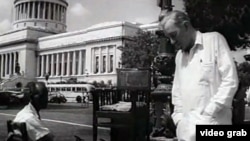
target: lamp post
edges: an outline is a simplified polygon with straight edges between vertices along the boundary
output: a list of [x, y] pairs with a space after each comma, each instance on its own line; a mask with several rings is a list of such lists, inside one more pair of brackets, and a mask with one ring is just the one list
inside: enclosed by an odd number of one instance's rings
[[[165, 36], [162, 30], [155, 31], [157, 35], [160, 40], [160, 44], [158, 50], [158, 54], [155, 58], [153, 63], [154, 77], [156, 83], [156, 87], [154, 91], [152, 93], [152, 100], [154, 104], [155, 129], [153, 134], [151, 135], [156, 136], [163, 136], [159, 133], [162, 128], [170, 128], [167, 130], [172, 131], [174, 131], [170, 133], [166, 136], [170, 137], [174, 137], [175, 131], [176, 130], [169, 129], [173, 127], [174, 126], [168, 127], [164, 127], [162, 123], [163, 123], [162, 115], [167, 115], [171, 120], [170, 115], [173, 111], [173, 107], [171, 103], [171, 92], [173, 77], [173, 75], [175, 67], [175, 60], [174, 62], [175, 50], [173, 46], [172, 46], [169, 39], [165, 37]], [[159, 16], [159, 22], [163, 17], [167, 12], [172, 11], [173, 6], [171, 0], [157, 0], [157, 5], [161, 8], [161, 12]], [[164, 121], [166, 122], [170, 122], [170, 125], [174, 125], [169, 121]], [[165, 124], [169, 125], [167, 124], [169, 123], [164, 123]]]

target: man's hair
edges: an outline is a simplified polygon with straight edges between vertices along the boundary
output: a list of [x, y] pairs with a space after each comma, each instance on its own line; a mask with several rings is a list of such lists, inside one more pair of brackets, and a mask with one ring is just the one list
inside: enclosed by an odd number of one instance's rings
[[29, 82], [26, 86], [27, 90], [28, 89], [31, 100], [35, 95], [40, 95], [40, 96], [48, 94], [48, 93], [45, 83], [41, 82]]
[[160, 26], [164, 26], [170, 19], [174, 21], [176, 25], [179, 25], [185, 22], [189, 22], [190, 24], [190, 17], [189, 19], [188, 15], [181, 11], [175, 10], [173, 11], [167, 12], [163, 12], [161, 15], [161, 17], [159, 17], [160, 22]]

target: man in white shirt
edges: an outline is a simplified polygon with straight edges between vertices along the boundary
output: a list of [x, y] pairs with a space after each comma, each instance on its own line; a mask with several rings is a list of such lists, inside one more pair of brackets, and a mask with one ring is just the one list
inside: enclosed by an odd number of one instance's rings
[[238, 78], [235, 64], [231, 56], [227, 42], [223, 36], [216, 32], [202, 33], [194, 29], [190, 22], [189, 17], [184, 13], [180, 11], [174, 11], [164, 14], [160, 22], [160, 26], [163, 30], [165, 34], [176, 48], [180, 49], [176, 56], [176, 68], [172, 91], [172, 102], [174, 106], [174, 111], [172, 115], [174, 122], [177, 126], [177, 138], [187, 141], [195, 140], [195, 125], [200, 124], [232, 124], [232, 101], [238, 86]]
[[53, 140], [53, 136], [50, 132], [49, 129], [44, 126], [40, 118], [40, 114], [39, 113], [40, 109], [43, 109], [47, 107], [48, 99], [48, 92], [46, 87], [44, 83], [40, 82], [31, 82], [27, 84], [27, 88], [29, 89], [30, 98], [31, 100], [29, 104], [27, 105], [19, 112], [18, 113], [13, 121], [14, 122], [22, 122], [26, 123], [26, 127], [28, 135], [30, 141], [51, 141]]

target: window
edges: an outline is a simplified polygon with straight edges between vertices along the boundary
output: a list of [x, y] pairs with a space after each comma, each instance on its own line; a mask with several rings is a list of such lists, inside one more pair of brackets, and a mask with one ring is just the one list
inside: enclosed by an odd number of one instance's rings
[[94, 73], [98, 73], [99, 71], [99, 56], [96, 56], [95, 61], [95, 69]]
[[79, 87], [77, 87], [77, 92], [81, 92], [81, 88]]
[[109, 72], [113, 72], [113, 61], [114, 63], [113, 59], [113, 55], [110, 55], [109, 62]]
[[102, 68], [103, 66], [102, 71], [102, 72], [106, 72], [106, 56], [103, 56], [103, 63]]

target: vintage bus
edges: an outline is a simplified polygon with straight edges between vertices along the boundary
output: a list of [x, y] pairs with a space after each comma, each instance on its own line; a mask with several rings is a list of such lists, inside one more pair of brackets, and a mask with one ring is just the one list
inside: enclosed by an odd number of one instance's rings
[[64, 96], [67, 100], [67, 102], [77, 102], [77, 97], [81, 96], [80, 97], [82, 98], [84, 92], [88, 93], [90, 101], [92, 98], [92, 94], [90, 93], [95, 87], [93, 85], [89, 84], [48, 84], [47, 87], [49, 92], [49, 96], [52, 95], [60, 94]]

